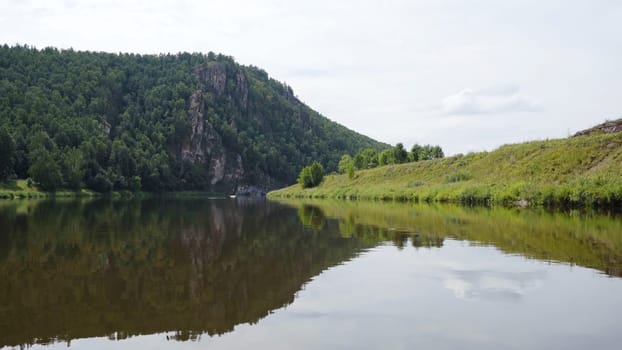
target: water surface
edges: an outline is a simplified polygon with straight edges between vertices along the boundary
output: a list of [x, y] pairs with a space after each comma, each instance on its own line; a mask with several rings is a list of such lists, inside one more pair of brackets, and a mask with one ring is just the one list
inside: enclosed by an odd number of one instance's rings
[[486, 349], [617, 349], [622, 342], [619, 328], [622, 306], [622, 223], [619, 217], [580, 213], [549, 213], [538, 211], [338, 202], [287, 203], [189, 199], [155, 199], [130, 201], [0, 202], [0, 347], [103, 349], [122, 348], [259, 348], [282, 349], [300, 348], [369, 349], [383, 348]]

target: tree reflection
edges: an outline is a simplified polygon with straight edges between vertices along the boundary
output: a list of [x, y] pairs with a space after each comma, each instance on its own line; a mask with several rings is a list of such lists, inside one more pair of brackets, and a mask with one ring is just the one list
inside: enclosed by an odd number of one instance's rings
[[101, 200], [92, 202], [3, 203], [0, 209], [0, 281], [0, 346], [30, 345], [97, 336], [122, 339], [135, 335], [174, 331], [168, 338], [176, 340], [193, 340], [205, 333], [212, 335], [231, 331], [237, 324], [257, 321], [276, 309], [292, 302], [297, 291], [314, 276], [329, 267], [350, 259], [370, 245], [360, 241], [344, 239], [336, 230], [327, 229], [318, 210], [311, 209], [309, 224], [322, 234], [306, 235], [294, 209], [282, 205], [265, 203], [238, 203], [234, 201], [166, 200], [121, 201]]

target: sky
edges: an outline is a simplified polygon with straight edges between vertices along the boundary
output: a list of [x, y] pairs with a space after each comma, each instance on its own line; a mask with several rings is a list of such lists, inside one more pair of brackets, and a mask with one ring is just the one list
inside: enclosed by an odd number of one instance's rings
[[360, 133], [390, 144], [401, 142], [408, 148], [415, 143], [441, 145], [447, 155], [494, 149], [504, 144], [540, 139], [565, 137], [606, 120], [622, 118], [622, 1], [614, 0], [340, 0], [287, 1], [275, 0], [175, 0], [0, 0], [0, 44], [25, 44], [41, 48], [49, 46], [79, 50], [140, 53], [215, 52], [232, 56], [241, 64], [257, 66], [267, 71], [270, 76], [291, 86], [298, 98], [323, 115]]

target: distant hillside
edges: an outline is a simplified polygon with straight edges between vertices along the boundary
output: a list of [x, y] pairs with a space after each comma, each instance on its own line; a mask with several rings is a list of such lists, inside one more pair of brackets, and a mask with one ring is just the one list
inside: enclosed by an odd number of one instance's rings
[[622, 206], [622, 133], [591, 133], [586, 136], [552, 140], [530, 142], [503, 146], [492, 152], [473, 153], [440, 159], [382, 167], [358, 172], [351, 181], [346, 175], [328, 176], [319, 187], [303, 190], [299, 185], [269, 193], [270, 197], [319, 197], [452, 202], [488, 204], [566, 206]]
[[298, 100], [290, 87], [270, 78], [266, 72], [258, 68], [238, 65], [231, 57], [213, 54], [140, 55], [85, 52], [48, 48], [41, 50], [27, 47], [3, 45], [0, 50], [0, 179], [32, 177], [45, 190], [88, 188], [103, 192], [114, 190], [205, 190], [225, 192], [244, 191], [253, 186], [266, 190], [295, 182], [300, 169], [314, 160], [320, 161], [328, 171], [335, 170], [342, 153], [354, 154], [367, 147], [379, 150], [389, 146], [361, 135], [325, 118]]

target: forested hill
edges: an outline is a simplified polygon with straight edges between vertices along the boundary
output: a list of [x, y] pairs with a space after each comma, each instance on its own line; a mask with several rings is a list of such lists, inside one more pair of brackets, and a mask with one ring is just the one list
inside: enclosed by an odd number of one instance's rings
[[160, 55], [118, 54], [73, 51], [48, 48], [41, 50], [24, 46], [4, 46], [0, 47], [0, 181], [13, 177], [31, 178], [45, 190], [86, 187], [101, 192], [115, 190], [202, 190], [234, 192], [253, 186], [266, 190], [294, 183], [301, 168], [317, 159], [330, 171], [335, 170], [342, 153], [354, 154], [369, 147], [379, 150], [389, 146], [361, 135], [327, 119], [298, 100], [289, 86], [270, 78], [266, 72], [256, 67], [239, 65], [232, 58], [224, 55], [188, 53]]

